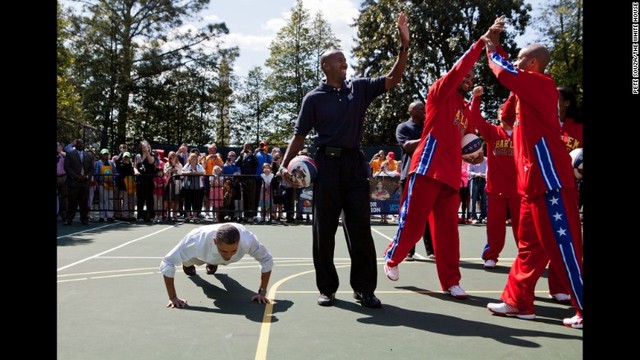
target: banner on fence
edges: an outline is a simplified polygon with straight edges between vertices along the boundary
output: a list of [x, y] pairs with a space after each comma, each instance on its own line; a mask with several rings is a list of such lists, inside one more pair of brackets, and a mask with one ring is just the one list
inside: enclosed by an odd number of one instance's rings
[[370, 194], [370, 202], [371, 214], [396, 214], [399, 212], [400, 192], [400, 181], [399, 177], [383, 176], [377, 176], [369, 178]]

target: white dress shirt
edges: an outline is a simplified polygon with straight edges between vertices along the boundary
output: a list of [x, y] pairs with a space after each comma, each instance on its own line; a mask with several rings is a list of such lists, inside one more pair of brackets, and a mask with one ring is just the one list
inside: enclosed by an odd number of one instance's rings
[[188, 260], [197, 259], [211, 265], [225, 265], [236, 262], [243, 258], [247, 253], [260, 263], [261, 273], [269, 272], [273, 266], [273, 258], [269, 252], [253, 233], [248, 230], [241, 224], [231, 223], [240, 231], [240, 238], [237, 252], [228, 260], [224, 260], [218, 251], [214, 241], [217, 231], [223, 224], [217, 224], [201, 226], [188, 233], [162, 260], [160, 266], [160, 270], [163, 275], [173, 278], [175, 275], [175, 267], [180, 264]]

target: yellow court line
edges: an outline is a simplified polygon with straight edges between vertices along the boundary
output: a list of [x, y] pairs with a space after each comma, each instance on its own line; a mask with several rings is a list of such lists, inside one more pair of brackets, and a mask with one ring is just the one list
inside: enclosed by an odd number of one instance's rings
[[[268, 303], [265, 307], [265, 311], [263, 317], [256, 353], [255, 360], [266, 360], [269, 338], [270, 334], [271, 320], [273, 309], [273, 303]], [[293, 278], [315, 272], [315, 269], [295, 274], [282, 279], [274, 284], [270, 289], [268, 294], [268, 298], [275, 299], [278, 287], [287, 281]], [[341, 266], [336, 266], [336, 268], [340, 268], [349, 266], [351, 265], [345, 265]]]

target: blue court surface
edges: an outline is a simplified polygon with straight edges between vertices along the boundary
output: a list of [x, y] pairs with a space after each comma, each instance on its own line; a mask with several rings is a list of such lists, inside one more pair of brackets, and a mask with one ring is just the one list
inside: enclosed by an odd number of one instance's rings
[[353, 299], [349, 281], [350, 262], [342, 229], [337, 231], [335, 261], [341, 280], [334, 307], [318, 307], [311, 247], [311, 226], [307, 224], [246, 225], [265, 245], [274, 256], [274, 267], [267, 294], [274, 302], [268, 305], [249, 302], [259, 285], [259, 266], [253, 258], [248, 257], [228, 266], [220, 266], [215, 275], [207, 275], [203, 266], [197, 266], [197, 275], [190, 278], [178, 268], [175, 279], [178, 296], [188, 301], [188, 307], [180, 309], [165, 308], [168, 300], [163, 280], [158, 268], [161, 259], [195, 224], [156, 224], [100, 223], [57, 228], [57, 360], [146, 359], [397, 359], [583, 359], [583, 331], [564, 327], [561, 319], [575, 315], [572, 307], [549, 300], [546, 274], [538, 282], [536, 290], [536, 320], [524, 320], [493, 315], [485, 308], [488, 302], [498, 302], [516, 251], [511, 228], [507, 228], [507, 242], [496, 269], [485, 271], [480, 255], [486, 239], [484, 225], [460, 225], [462, 286], [470, 296], [465, 300], [457, 300], [441, 292], [434, 262], [426, 259], [424, 245], [418, 242], [416, 261], [400, 263], [400, 280], [388, 281], [383, 271], [382, 253], [395, 233], [397, 225], [372, 220], [372, 231], [379, 259], [377, 295], [384, 305], [381, 309], [364, 308]]

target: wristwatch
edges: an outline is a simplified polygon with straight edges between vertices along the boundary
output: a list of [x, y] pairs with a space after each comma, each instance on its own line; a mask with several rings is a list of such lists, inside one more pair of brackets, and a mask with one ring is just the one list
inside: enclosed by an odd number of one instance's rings
[[267, 293], [265, 288], [259, 288], [258, 293], [259, 294], [264, 296]]

